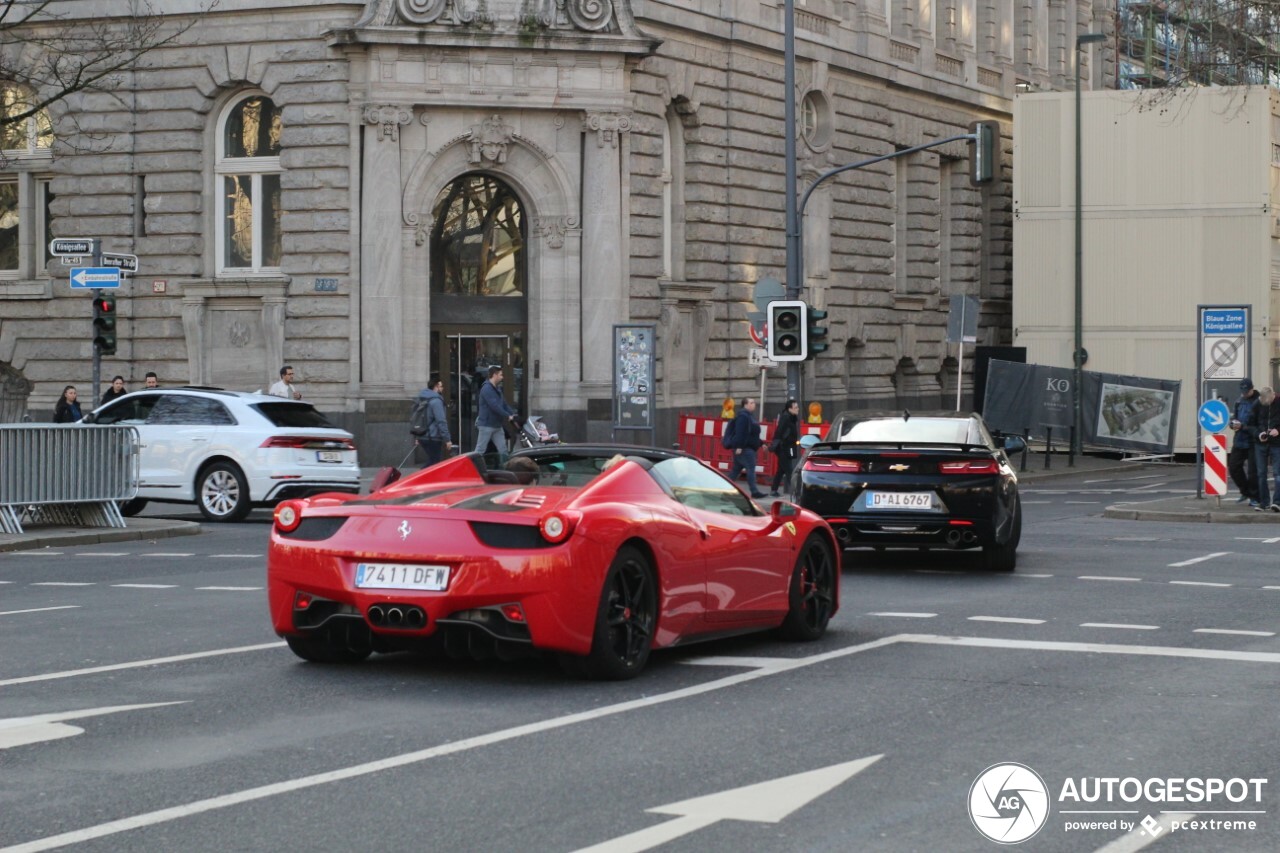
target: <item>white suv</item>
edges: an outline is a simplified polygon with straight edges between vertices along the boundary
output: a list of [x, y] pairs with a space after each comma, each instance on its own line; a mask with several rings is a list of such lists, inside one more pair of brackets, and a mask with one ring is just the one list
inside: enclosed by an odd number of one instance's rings
[[203, 515], [213, 521], [241, 521], [254, 506], [271, 506], [280, 501], [330, 491], [358, 493], [359, 469], [353, 435], [332, 425], [309, 403], [260, 394], [196, 387], [174, 389], [154, 389], [129, 393], [86, 415], [83, 424], [135, 426], [140, 434], [140, 484], [136, 499], [121, 507], [126, 515], [136, 515], [149, 501], [196, 503]]

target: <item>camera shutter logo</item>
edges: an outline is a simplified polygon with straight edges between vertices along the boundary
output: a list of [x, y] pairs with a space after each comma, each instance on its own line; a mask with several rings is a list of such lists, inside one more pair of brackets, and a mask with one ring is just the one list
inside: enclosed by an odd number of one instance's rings
[[1016, 763], [1000, 763], [987, 768], [975, 780], [969, 792], [968, 808], [971, 819], [976, 829], [990, 840], [1002, 844], [1016, 844], [1027, 840], [1037, 834], [1047, 821], [1050, 801], [1047, 787], [1041, 777], [1029, 767]]

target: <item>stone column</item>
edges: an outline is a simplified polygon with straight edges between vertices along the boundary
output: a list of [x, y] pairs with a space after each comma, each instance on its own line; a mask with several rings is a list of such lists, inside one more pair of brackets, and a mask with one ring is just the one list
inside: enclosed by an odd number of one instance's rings
[[586, 137], [584, 148], [582, 203], [582, 339], [584, 384], [596, 386], [589, 392], [591, 396], [609, 396], [611, 392], [613, 358], [612, 325], [629, 321], [623, 252], [620, 136], [630, 130], [632, 120], [626, 114], [594, 112], [583, 114], [583, 126]]
[[402, 245], [401, 178], [399, 128], [412, 119], [410, 108], [394, 105], [366, 106], [363, 115], [365, 124], [362, 173], [361, 238], [361, 312], [362, 383], [367, 395], [372, 397], [401, 396], [405, 387], [402, 366]]

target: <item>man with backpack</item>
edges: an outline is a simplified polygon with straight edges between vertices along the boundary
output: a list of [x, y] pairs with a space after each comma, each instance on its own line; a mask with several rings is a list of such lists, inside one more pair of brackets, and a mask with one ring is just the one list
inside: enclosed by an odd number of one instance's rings
[[762, 498], [766, 495], [758, 489], [756, 475], [757, 451], [761, 447], [760, 426], [754, 415], [757, 400], [748, 397], [742, 400], [740, 409], [725, 431], [723, 442], [724, 447], [733, 451], [733, 460], [728, 479], [736, 481], [740, 472], [745, 472], [751, 498]]
[[437, 374], [429, 379], [428, 385], [418, 396], [410, 416], [410, 431], [416, 438], [427, 458], [426, 466], [434, 465], [443, 459], [444, 453], [452, 449], [452, 445], [442, 393], [444, 384]]

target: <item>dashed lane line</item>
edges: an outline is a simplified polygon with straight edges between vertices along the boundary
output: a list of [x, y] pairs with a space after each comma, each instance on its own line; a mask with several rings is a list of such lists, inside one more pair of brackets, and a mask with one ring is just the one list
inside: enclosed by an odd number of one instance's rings
[[155, 666], [163, 664], [189, 661], [234, 654], [238, 654], [284, 647], [285, 642], [276, 642], [213, 650], [121, 663], [50, 673], [12, 678], [0, 680], [0, 687], [70, 678], [79, 676]]
[[1238, 636], [1267, 637], [1272, 637], [1276, 636], [1275, 632], [1228, 629], [1200, 628], [1193, 630], [1193, 633], [1216, 634]]
[[1117, 623], [1091, 623], [1081, 623], [1079, 627], [1090, 628], [1132, 630], [1159, 630], [1161, 626]]
[[872, 612], [867, 615], [873, 616], [903, 618], [933, 618], [939, 615], [935, 613], [917, 612]]
[[1069, 505], [1095, 505], [1101, 503], [1101, 501], [1075, 501], [1069, 500], [1064, 502], [1064, 504]]
[[1168, 564], [1169, 567], [1183, 567], [1203, 562], [1220, 557], [1229, 555], [1233, 552], [1216, 552], [1207, 555], [1193, 558], [1180, 562]]
[[155, 553], [144, 553], [139, 556], [146, 557], [181, 558], [187, 558], [195, 556], [194, 553], [162, 552], [157, 552]]
[[96, 582], [32, 582], [30, 586], [70, 587], [83, 587], [96, 585]]
[[1137, 577], [1119, 576], [1078, 576], [1078, 579], [1083, 580], [1111, 581], [1128, 582], [1139, 582], [1143, 579]]
[[206, 586], [204, 587], [197, 587], [196, 590], [201, 591], [261, 591], [264, 587], [242, 586]]
[[63, 606], [55, 606], [9, 611], [0, 611], [0, 616], [42, 612], [70, 609], [78, 609], [80, 605], [65, 605]]
[[119, 557], [130, 556], [130, 552], [78, 552], [71, 555], [77, 557]]
[[64, 552], [51, 551], [47, 550], [34, 550], [30, 551], [22, 552], [23, 556], [64, 556]]
[[1180, 580], [1173, 580], [1168, 583], [1175, 585], [1224, 588], [1230, 588], [1234, 584], [1217, 582], [1207, 582]]
[[1012, 576], [1014, 577], [1044, 579], [1045, 578], [1051, 578], [1055, 575], [1047, 573], [1018, 573]]
[[147, 589], [172, 589], [177, 587], [177, 585], [163, 584], [120, 583], [110, 585], [114, 588]]
[[966, 618], [971, 621], [1017, 624], [1037, 625], [1044, 624], [1046, 620], [1040, 619], [1009, 617], [985, 616], [971, 616]]
[[1235, 537], [1237, 541], [1254, 541], [1266, 544], [1273, 544], [1280, 543], [1280, 537], [1267, 538], [1261, 537]]
[[212, 558], [228, 558], [259, 559], [263, 558], [264, 554], [214, 554], [209, 556]]

